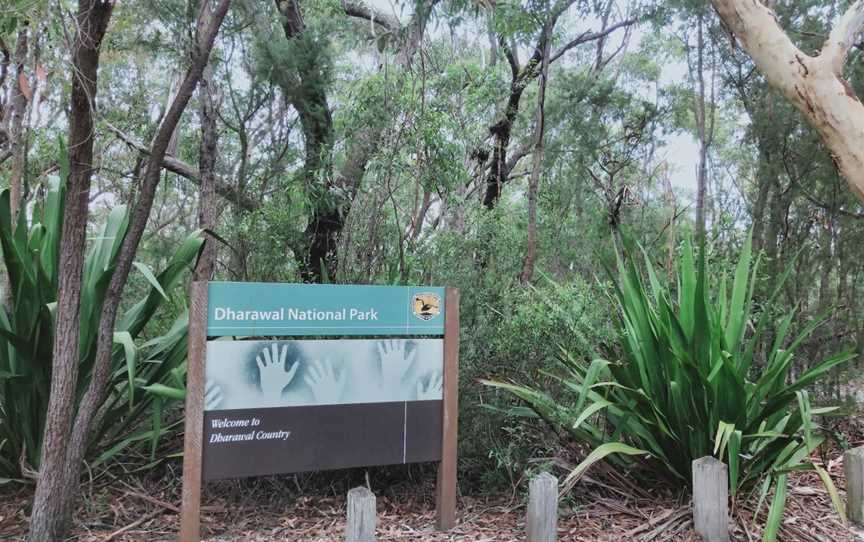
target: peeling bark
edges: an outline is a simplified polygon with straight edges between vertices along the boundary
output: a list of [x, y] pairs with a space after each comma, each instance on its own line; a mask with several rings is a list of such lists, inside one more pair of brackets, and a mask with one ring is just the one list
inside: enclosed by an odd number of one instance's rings
[[10, 207], [13, 225], [15, 223], [22, 203], [24, 185], [24, 175], [26, 167], [25, 120], [28, 103], [32, 95], [28, 98], [29, 82], [25, 69], [29, 46], [29, 26], [25, 24], [19, 31], [16, 46], [13, 77], [11, 81], [10, 102], [6, 111], [3, 125], [9, 139], [9, 151], [12, 159], [10, 185]]
[[761, 3], [750, 0], [712, 0], [712, 4], [728, 28], [737, 38], [771, 86], [780, 91], [804, 116], [810, 125], [817, 130], [841, 173], [857, 197], [864, 202], [864, 107], [842, 75], [843, 66], [849, 51], [864, 30], [864, 0], [858, 0], [849, 8], [832, 31], [818, 56], [807, 55], [795, 46], [778, 24], [774, 12]]

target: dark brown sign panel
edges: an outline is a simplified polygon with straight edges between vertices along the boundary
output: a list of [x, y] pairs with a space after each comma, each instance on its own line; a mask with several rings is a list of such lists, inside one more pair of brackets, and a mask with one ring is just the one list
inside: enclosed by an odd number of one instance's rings
[[204, 444], [203, 471], [204, 479], [239, 477], [366, 466], [435, 461], [441, 460], [441, 400], [342, 405], [304, 406], [281, 408], [267, 408], [206, 412], [204, 420]]

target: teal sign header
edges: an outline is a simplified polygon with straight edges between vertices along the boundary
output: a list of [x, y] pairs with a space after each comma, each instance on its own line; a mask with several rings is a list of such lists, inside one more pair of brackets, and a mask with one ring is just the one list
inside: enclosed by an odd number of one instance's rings
[[208, 298], [208, 336], [316, 336], [339, 335], [444, 335], [444, 287], [430, 287], [290, 284], [278, 283], [210, 282]]

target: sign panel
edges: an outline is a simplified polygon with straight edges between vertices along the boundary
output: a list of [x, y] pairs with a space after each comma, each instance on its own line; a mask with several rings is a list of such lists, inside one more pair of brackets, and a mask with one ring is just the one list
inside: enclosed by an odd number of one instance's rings
[[442, 451], [443, 339], [389, 339], [379, 340], [208, 341], [206, 355], [202, 477], [208, 479], [440, 460]]
[[438, 287], [372, 286], [214, 282], [209, 284], [207, 336], [389, 335], [444, 335], [444, 289]]

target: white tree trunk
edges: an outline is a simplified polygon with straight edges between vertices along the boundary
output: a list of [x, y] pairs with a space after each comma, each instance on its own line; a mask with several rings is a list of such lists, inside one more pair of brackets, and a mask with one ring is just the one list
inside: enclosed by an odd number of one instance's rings
[[755, 0], [712, 0], [712, 4], [731, 32], [736, 36], [770, 85], [783, 93], [819, 133], [842, 174], [858, 198], [864, 201], [864, 107], [847, 81], [843, 78], [842, 71], [849, 49], [853, 46], [864, 28], [864, 0], [857, 0], [843, 16], [831, 33], [818, 56], [807, 55], [795, 46], [778, 24], [773, 13], [769, 8]]

